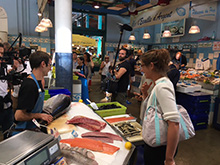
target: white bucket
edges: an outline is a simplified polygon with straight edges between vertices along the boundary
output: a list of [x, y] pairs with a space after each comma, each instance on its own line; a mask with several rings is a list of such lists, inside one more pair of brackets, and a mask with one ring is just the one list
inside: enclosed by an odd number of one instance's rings
[[72, 94], [72, 101], [74, 102], [78, 102], [81, 98], [81, 81], [79, 80], [73, 80], [73, 86], [72, 91], [73, 89]]

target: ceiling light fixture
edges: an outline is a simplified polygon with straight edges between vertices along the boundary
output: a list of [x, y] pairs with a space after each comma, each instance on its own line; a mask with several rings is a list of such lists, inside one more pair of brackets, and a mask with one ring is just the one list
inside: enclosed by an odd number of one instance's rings
[[133, 34], [132, 32], [129, 38], [129, 40], [132, 40], [130, 41], [135, 40], [134, 32]]
[[164, 31], [162, 37], [171, 37], [171, 33], [168, 26], [166, 26]]
[[151, 37], [148, 31], [149, 30], [145, 30], [143, 37], [143, 39], [150, 39]]
[[134, 0], [131, 0], [128, 6], [128, 10], [133, 13], [134, 12], [136, 11], [136, 4]]
[[98, 2], [94, 2], [93, 4], [93, 8], [98, 9], [100, 8], [101, 4]]
[[196, 21], [193, 21], [192, 25], [189, 30], [189, 34], [195, 34], [200, 33], [200, 28], [196, 25]]
[[41, 17], [42, 15], [42, 13], [38, 12], [38, 16]]
[[38, 24], [40, 25], [36, 26], [35, 31], [36, 32], [44, 32], [48, 30], [48, 28], [43, 26], [43, 25]]
[[42, 26], [49, 28], [53, 27], [51, 20], [48, 18], [43, 18], [40, 23], [40, 25], [44, 25]]

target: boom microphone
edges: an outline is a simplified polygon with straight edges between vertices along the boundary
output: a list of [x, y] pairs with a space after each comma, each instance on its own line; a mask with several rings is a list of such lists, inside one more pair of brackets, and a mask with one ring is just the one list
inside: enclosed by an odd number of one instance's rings
[[134, 29], [132, 27], [126, 24], [118, 23], [118, 24], [121, 28], [122, 29], [128, 31], [132, 31]]

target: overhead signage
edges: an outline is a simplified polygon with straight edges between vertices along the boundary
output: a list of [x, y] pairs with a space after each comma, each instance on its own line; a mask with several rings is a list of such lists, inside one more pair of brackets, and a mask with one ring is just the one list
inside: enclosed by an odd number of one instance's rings
[[188, 0], [183, 3], [176, 4], [172, 4], [164, 7], [165, 6], [158, 6], [151, 9], [148, 9], [141, 12], [136, 16], [131, 16], [131, 25], [134, 29], [157, 24], [179, 20], [190, 17], [189, 16], [189, 7], [190, 5], [189, 0]]
[[161, 26], [161, 38], [162, 36], [162, 35], [165, 29], [165, 27], [168, 27], [171, 33], [171, 37], [176, 37], [183, 36], [185, 33], [185, 19], [181, 19], [183, 20], [171, 21], [173, 22], [162, 23]]
[[216, 20], [217, 6], [217, 2], [213, 2], [211, 3], [207, 3], [202, 5], [198, 5], [193, 3], [191, 9], [191, 17], [194, 18], [207, 20], [214, 21]]

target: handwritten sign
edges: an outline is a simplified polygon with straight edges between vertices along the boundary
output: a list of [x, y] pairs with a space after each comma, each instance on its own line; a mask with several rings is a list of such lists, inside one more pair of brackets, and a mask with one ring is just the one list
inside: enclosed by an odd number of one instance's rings
[[188, 18], [189, 14], [189, 2], [188, 0], [183, 3], [176, 4], [176, 3], [171, 5], [165, 6], [158, 6], [151, 9], [148, 9], [141, 12], [136, 16], [131, 16], [130, 23], [131, 21], [131, 25], [135, 30], [135, 28], [139, 28], [147, 26], [149, 26], [157, 24], [179, 20], [181, 20], [185, 18]]
[[196, 3], [192, 3], [191, 13], [191, 17], [194, 18], [208, 20], [214, 21], [216, 20], [217, 6], [217, 2], [211, 2], [213, 3], [208, 3], [201, 5], [195, 6], [197, 5]]

